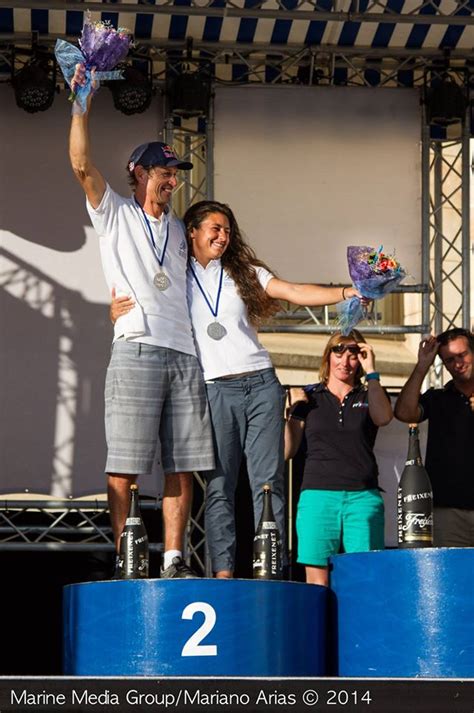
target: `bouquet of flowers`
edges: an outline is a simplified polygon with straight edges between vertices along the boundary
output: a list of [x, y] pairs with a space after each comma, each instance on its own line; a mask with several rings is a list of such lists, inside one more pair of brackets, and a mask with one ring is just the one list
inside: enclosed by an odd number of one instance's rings
[[88, 95], [94, 90], [93, 83], [124, 78], [121, 71], [111, 71], [117, 64], [125, 59], [132, 42], [131, 32], [123, 27], [116, 30], [107, 22], [92, 22], [88, 12], [79, 41], [79, 48], [63, 40], [57, 40], [55, 47], [55, 54], [66, 81], [70, 87], [77, 63], [85, 64], [85, 86], [76, 86], [74, 91], [69, 98], [77, 103], [82, 114], [86, 111], [86, 103]]
[[[349, 246], [347, 250], [348, 266], [350, 275], [354, 285], [363, 296], [372, 299], [378, 299], [383, 297], [394, 289], [407, 274], [393, 254], [389, 255], [382, 252], [383, 246], [376, 249], [365, 246]], [[347, 335], [366, 315], [366, 311], [359, 298], [354, 297], [340, 304], [338, 324], [343, 334]]]

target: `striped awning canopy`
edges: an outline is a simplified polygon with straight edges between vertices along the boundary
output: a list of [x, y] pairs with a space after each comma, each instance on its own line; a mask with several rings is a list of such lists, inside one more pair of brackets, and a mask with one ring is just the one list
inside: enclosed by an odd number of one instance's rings
[[225, 81], [298, 81], [311, 83], [412, 85], [422, 80], [423, 68], [447, 58], [451, 66], [467, 67], [474, 56], [474, 0], [93, 0], [0, 0], [0, 47], [30, 42], [34, 32], [38, 42], [53, 44], [58, 37], [73, 39], [79, 35], [87, 12], [96, 20], [101, 19], [130, 29], [135, 37], [137, 51], [151, 56], [157, 69], [178, 56], [190, 62], [208, 60], [215, 66], [215, 77]]

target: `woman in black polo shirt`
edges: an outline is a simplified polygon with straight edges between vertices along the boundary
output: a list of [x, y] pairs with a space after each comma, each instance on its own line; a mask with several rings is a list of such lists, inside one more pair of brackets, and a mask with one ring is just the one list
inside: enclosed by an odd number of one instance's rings
[[[375, 370], [374, 350], [356, 329], [347, 336], [336, 333], [331, 336], [324, 350], [320, 372], [320, 383], [303, 389], [296, 388], [290, 389], [291, 408], [285, 431], [285, 457], [292, 458], [305, 439], [305, 461], [302, 487], [298, 507], [296, 523], [298, 538], [298, 562], [305, 564], [307, 583], [328, 585], [328, 557], [339, 552], [356, 552], [384, 548], [384, 508], [377, 481], [378, 469], [373, 450], [378, 427], [388, 424], [393, 416], [390, 400], [381, 386], [379, 374]], [[364, 373], [366, 384], [360, 382]]]

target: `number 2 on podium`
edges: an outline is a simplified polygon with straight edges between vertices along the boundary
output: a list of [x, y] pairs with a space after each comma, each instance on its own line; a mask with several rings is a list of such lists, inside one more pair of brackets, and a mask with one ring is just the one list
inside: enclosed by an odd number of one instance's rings
[[216, 613], [214, 608], [209, 604], [205, 602], [193, 602], [186, 606], [182, 613], [182, 619], [192, 620], [195, 614], [199, 612], [204, 613], [204, 620], [200, 627], [197, 629], [185, 643], [180, 656], [217, 656], [217, 645], [201, 645], [201, 641], [211, 632], [215, 625], [216, 619]]

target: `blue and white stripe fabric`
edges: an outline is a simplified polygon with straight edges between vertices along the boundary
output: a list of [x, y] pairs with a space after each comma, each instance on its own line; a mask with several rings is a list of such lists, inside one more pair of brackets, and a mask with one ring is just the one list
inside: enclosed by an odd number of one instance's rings
[[[431, 0], [425, 3], [418, 0], [381, 0], [377, 3], [367, 0], [318, 0], [306, 3], [296, 0], [234, 0], [231, 5], [225, 0], [212, 0], [198, 5], [222, 10], [221, 16], [209, 17], [202, 15], [182, 13], [183, 9], [191, 6], [191, 0], [175, 0], [167, 6], [169, 12], [149, 13], [140, 11], [140, 6], [149, 10], [152, 5], [165, 7], [156, 0], [135, 0], [137, 13], [120, 12], [120, 5], [109, 0], [104, 5], [104, 11], [91, 13], [93, 20], [108, 20], [115, 26], [127, 26], [138, 40], [162, 39], [179, 41], [191, 36], [195, 41], [236, 43], [291, 44], [319, 46], [354, 47], [428, 49], [472, 49], [474, 42], [474, 26], [468, 22], [474, 14], [474, 0]], [[78, 10], [17, 9], [12, 7], [0, 9], [0, 35], [37, 32], [41, 35], [78, 36], [82, 28], [85, 12]], [[260, 8], [276, 13], [291, 11], [295, 19], [240, 17], [225, 15], [226, 5], [230, 8], [253, 10]], [[366, 13], [366, 21], [330, 21], [318, 19], [318, 11], [338, 13]], [[466, 17], [465, 24], [433, 24], [420, 22], [420, 16], [451, 15], [456, 18]], [[371, 14], [386, 15], [387, 21], [373, 22], [367, 20]], [[307, 20], [308, 12], [313, 8], [315, 20]], [[407, 21], [397, 22], [397, 15], [402, 15]], [[180, 8], [179, 14], [173, 13], [173, 7]], [[297, 19], [300, 11], [305, 19]], [[134, 4], [134, 0], [127, 0], [127, 5]], [[416, 20], [411, 24], [410, 16]]]
[[[283, 74], [279, 50], [303, 51], [309, 47], [316, 52], [347, 55], [349, 61], [336, 61], [331, 76], [332, 82], [339, 85], [366, 84], [370, 86], [413, 86], [422, 82], [424, 68], [416, 63], [416, 53], [449, 51], [462, 54], [461, 63], [467, 61], [474, 45], [474, 0], [307, 0], [172, 0], [169, 4], [163, 0], [127, 0], [127, 6], [137, 4], [136, 12], [120, 12], [120, 3], [115, 0], [103, 0], [104, 12], [91, 12], [92, 20], [108, 20], [112, 25], [128, 27], [134, 35], [136, 43], [154, 41], [163, 50], [180, 61], [186, 40], [191, 37], [196, 47], [204, 42], [213, 51], [229, 47], [233, 53], [232, 62], [217, 62], [212, 67], [218, 79], [226, 81], [257, 81], [261, 82], [298, 81], [307, 82], [308, 60], [307, 54], [301, 69], [297, 57], [286, 66]], [[0, 36], [23, 36], [24, 42], [32, 31], [53, 41], [56, 37], [72, 39], [80, 34], [86, 14], [81, 10], [35, 9], [11, 8], [0, 9]], [[395, 50], [409, 50], [412, 54], [390, 75], [379, 66], [385, 48], [388, 56]], [[351, 71], [350, 55], [357, 49], [364, 51], [376, 49], [380, 51], [376, 58], [371, 56], [370, 67], [361, 72]], [[244, 58], [239, 63], [238, 52], [240, 46], [244, 56], [249, 47], [262, 47], [262, 66], [250, 69]], [[165, 54], [155, 60], [155, 74], [165, 70]], [[216, 16], [199, 15], [196, 9], [209, 7], [217, 11]], [[271, 16], [255, 16], [255, 10], [269, 11]], [[336, 21], [328, 17], [332, 13], [340, 18]], [[206, 58], [206, 50], [201, 48], [201, 57]], [[149, 12], [154, 5], [160, 12]], [[270, 52], [275, 45], [275, 58]]]

